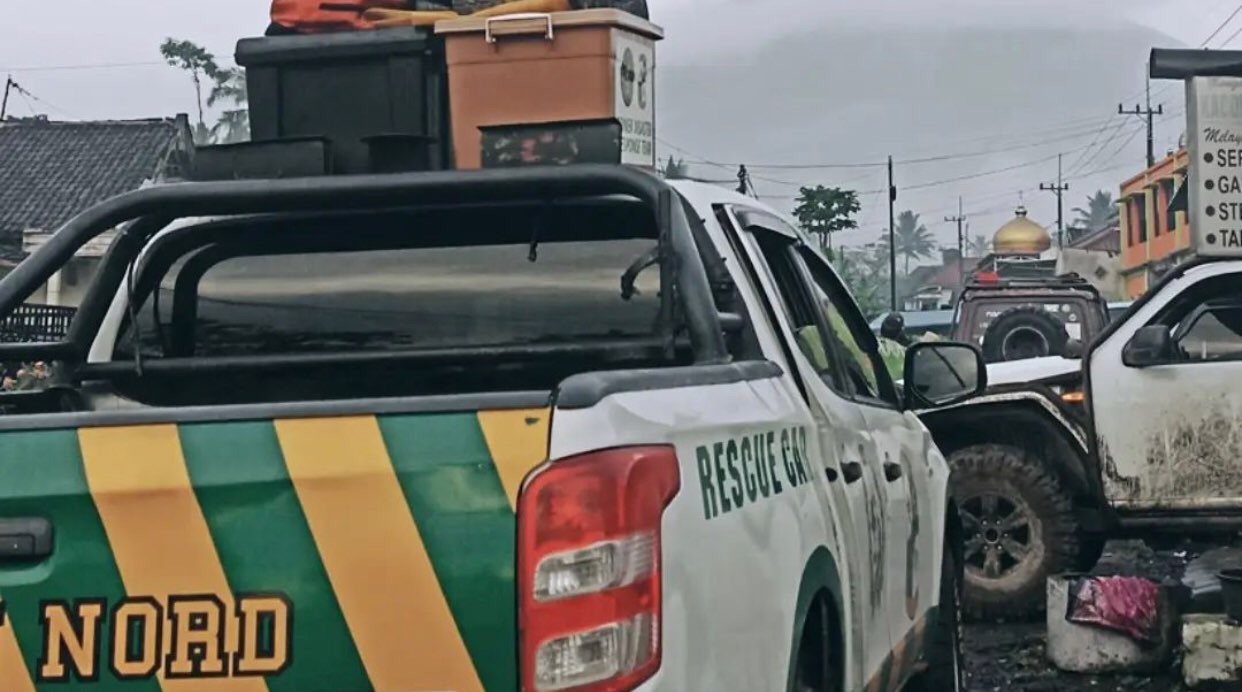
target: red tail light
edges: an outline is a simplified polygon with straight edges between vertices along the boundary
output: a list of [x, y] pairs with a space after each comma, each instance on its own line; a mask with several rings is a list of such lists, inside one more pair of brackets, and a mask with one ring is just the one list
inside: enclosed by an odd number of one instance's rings
[[522, 689], [526, 692], [569, 690], [576, 692], [616, 692], [632, 689], [655, 673], [661, 663], [661, 516], [681, 487], [675, 450], [665, 445], [604, 450], [552, 463], [527, 484], [518, 505], [518, 591]]

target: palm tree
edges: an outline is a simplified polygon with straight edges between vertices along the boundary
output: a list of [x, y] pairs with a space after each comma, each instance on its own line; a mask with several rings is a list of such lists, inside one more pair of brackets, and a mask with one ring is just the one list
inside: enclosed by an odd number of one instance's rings
[[226, 102], [234, 107], [223, 110], [218, 121], [211, 129], [212, 139], [218, 143], [229, 144], [248, 140], [250, 135], [247, 102], [247, 86], [245, 70], [239, 68], [221, 69], [215, 77], [215, 84], [207, 100], [207, 106], [214, 106], [218, 103]]
[[1087, 208], [1075, 207], [1072, 211], [1079, 215], [1071, 225], [1076, 227], [1083, 228], [1088, 232], [1098, 231], [1117, 223], [1119, 216], [1119, 212], [1109, 191], [1099, 190], [1087, 198]]
[[966, 244], [966, 253], [968, 257], [981, 258], [987, 256], [991, 251], [991, 244], [987, 237], [981, 234], [977, 234], [972, 238], [968, 238]]
[[663, 176], [667, 179], [683, 179], [689, 176], [688, 166], [683, 159], [674, 158], [671, 154], [663, 170]]
[[[920, 223], [919, 215], [908, 210], [900, 213], [896, 218], [895, 252], [897, 256], [904, 258], [904, 273], [909, 276], [909, 267], [911, 259], [917, 259], [932, 256], [936, 246], [935, 240], [928, 229]], [[887, 248], [888, 240], [887, 232], [882, 240]]]

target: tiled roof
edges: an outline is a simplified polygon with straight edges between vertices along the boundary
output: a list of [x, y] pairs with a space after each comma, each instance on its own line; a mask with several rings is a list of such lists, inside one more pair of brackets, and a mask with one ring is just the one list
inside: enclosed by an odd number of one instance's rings
[[174, 118], [130, 121], [58, 122], [41, 119], [10, 120], [0, 123], [0, 260], [21, 258], [22, 231], [29, 229], [52, 230], [87, 208], [112, 196], [139, 188], [144, 182], [157, 176], [168, 163], [171, 152], [179, 151], [188, 142], [189, 132], [184, 116]]

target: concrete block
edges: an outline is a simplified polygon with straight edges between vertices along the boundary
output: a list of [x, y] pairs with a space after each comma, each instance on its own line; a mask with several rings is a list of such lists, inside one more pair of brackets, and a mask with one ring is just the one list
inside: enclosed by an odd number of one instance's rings
[[1165, 588], [1161, 588], [1159, 619], [1162, 637], [1159, 645], [1145, 646], [1125, 635], [1096, 627], [1078, 624], [1067, 620], [1070, 585], [1082, 575], [1056, 575], [1048, 578], [1046, 594], [1047, 600], [1047, 657], [1058, 669], [1077, 673], [1150, 672], [1162, 669], [1171, 660], [1179, 622], [1178, 613], [1174, 601]]
[[[1192, 688], [1208, 684], [1242, 683], [1242, 627], [1231, 625], [1223, 614], [1195, 614], [1182, 617], [1183, 661], [1183, 677], [1186, 684]], [[1238, 689], [1230, 685], [1227, 689]]]

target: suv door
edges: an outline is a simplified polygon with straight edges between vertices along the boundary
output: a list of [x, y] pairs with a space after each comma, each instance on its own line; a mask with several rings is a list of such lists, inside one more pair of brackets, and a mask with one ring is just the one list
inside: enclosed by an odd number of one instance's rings
[[937, 482], [947, 484], [948, 466], [934, 446], [924, 426], [913, 413], [901, 411], [897, 392], [859, 309], [828, 263], [809, 246], [798, 247], [798, 257], [825, 321], [831, 326], [833, 344], [845, 362], [847, 394], [859, 407], [871, 439], [873, 461], [887, 497], [886, 581], [885, 591], [887, 603], [901, 606], [886, 609], [894, 643], [905, 641], [919, 618], [936, 599], [938, 520], [933, 520], [931, 494], [933, 485], [932, 464], [938, 466]]
[[881, 676], [893, 646], [890, 624], [887, 619], [886, 574], [887, 495], [881, 470], [877, 466], [866, 422], [858, 405], [840, 392], [846, 391], [845, 378], [839, 354], [831, 345], [828, 329], [817, 310], [797, 257], [797, 234], [772, 216], [762, 212], [752, 212], [763, 217], [765, 226], [731, 220], [746, 231], [738, 235], [761, 281], [768, 286], [768, 294], [780, 297], [777, 313], [784, 334], [793, 335], [790, 356], [804, 387], [820, 438], [827, 464], [824, 471], [831, 503], [837, 507], [843, 541], [849, 548], [849, 575], [846, 590], [854, 616], [850, 637], [862, 650], [863, 684]]
[[[1089, 361], [1090, 390], [1088, 394], [1108, 498], [1121, 509], [1173, 511], [1192, 508], [1242, 509], [1242, 436], [1237, 432], [1242, 413], [1242, 393], [1237, 384], [1242, 378], [1242, 273], [1227, 273], [1227, 265], [1208, 265], [1188, 270], [1183, 277], [1165, 286], [1094, 350]], [[1138, 352], [1153, 329], [1166, 330], [1171, 344], [1166, 353]]]

